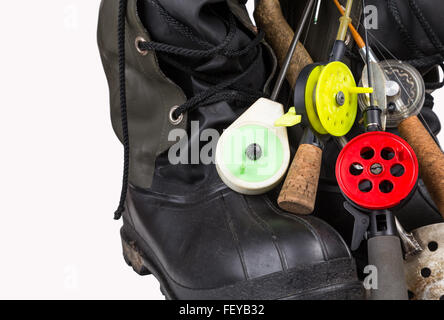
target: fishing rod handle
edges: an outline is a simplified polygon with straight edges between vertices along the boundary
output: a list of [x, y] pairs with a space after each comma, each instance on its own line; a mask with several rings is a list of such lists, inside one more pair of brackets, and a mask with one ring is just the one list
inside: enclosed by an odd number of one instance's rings
[[320, 172], [322, 156], [322, 149], [316, 146], [309, 144], [301, 144], [298, 149], [296, 154], [293, 160], [281, 191], [278, 198], [278, 204], [282, 209], [293, 213], [306, 215], [311, 214], [314, 210]]
[[278, 198], [278, 204], [282, 209], [293, 213], [306, 215], [311, 214], [314, 210], [322, 160], [322, 144], [313, 133], [310, 129], [306, 129], [298, 149], [286, 177]]
[[[290, 45], [294, 36], [294, 32], [285, 19], [283, 15], [279, 0], [261, 0], [257, 5], [254, 12], [254, 16], [258, 27], [265, 32], [265, 38], [272, 48], [277, 57], [280, 66], [283, 66]], [[313, 61], [303, 45], [299, 42], [297, 45], [295, 53], [290, 63], [287, 74], [287, 79], [292, 88], [294, 87], [298, 76], [301, 70], [307, 65], [313, 63]]]
[[417, 116], [413, 116], [404, 120], [399, 124], [398, 129], [402, 138], [408, 142], [415, 152], [418, 159], [420, 175], [426, 185], [427, 189], [441, 214], [444, 218], [444, 155], [442, 151], [431, 136]]
[[[313, 213], [317, 190], [322, 157], [322, 149], [318, 146], [308, 143], [301, 143], [293, 160], [278, 199], [278, 203], [281, 208], [287, 211], [299, 214], [308, 214]], [[273, 49], [281, 66], [284, 62], [288, 50], [295, 34], [283, 16], [281, 7], [278, 0], [262, 0], [257, 4], [254, 15], [258, 27], [265, 32], [266, 39]], [[301, 43], [298, 43], [287, 73], [287, 79], [291, 87], [294, 87], [300, 72], [305, 66], [313, 63], [313, 61], [308, 53]]]
[[377, 288], [372, 288], [370, 291], [370, 296], [371, 300], [408, 300], [405, 270], [401, 244], [399, 237], [394, 235], [388, 235], [384, 236], [378, 236], [368, 239], [368, 258], [370, 266], [375, 266], [377, 272], [376, 276], [377, 282]]

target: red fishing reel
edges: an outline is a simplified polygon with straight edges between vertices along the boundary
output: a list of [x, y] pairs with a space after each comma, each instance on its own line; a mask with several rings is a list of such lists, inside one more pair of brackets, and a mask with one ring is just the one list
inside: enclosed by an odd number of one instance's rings
[[356, 137], [345, 146], [340, 153], [336, 165], [336, 176], [339, 186], [346, 197], [361, 208], [372, 210], [382, 210], [391, 208], [398, 205], [411, 194], [416, 185], [418, 177], [418, 162], [415, 153], [408, 143], [401, 138], [391, 133], [378, 131], [363, 134]]

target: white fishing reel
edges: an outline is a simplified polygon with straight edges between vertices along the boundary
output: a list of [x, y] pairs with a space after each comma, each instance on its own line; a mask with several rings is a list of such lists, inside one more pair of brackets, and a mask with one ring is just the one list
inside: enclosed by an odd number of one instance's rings
[[[315, 0], [309, 0], [307, 3], [281, 68], [274, 88], [269, 99], [262, 98], [258, 100], [246, 111], [223, 133], [218, 142], [216, 150], [216, 168], [223, 182], [232, 189], [242, 194], [253, 195], [264, 193], [272, 189], [283, 179], [290, 162], [290, 151], [286, 127], [279, 123], [280, 118], [284, 115], [284, 107], [279, 103], [275, 102], [282, 86], [305, 25], [310, 16], [311, 9], [314, 5]], [[293, 112], [285, 117], [292, 122], [300, 122], [302, 117], [297, 115], [292, 107]]]
[[290, 151], [286, 127], [276, 127], [274, 122], [284, 114], [283, 105], [268, 99], [261, 98], [248, 109], [228, 128], [224, 132], [218, 142], [216, 150], [216, 167], [219, 175], [224, 183], [233, 190], [242, 194], [252, 195], [261, 194], [273, 189], [283, 178], [288, 167], [290, 159]]

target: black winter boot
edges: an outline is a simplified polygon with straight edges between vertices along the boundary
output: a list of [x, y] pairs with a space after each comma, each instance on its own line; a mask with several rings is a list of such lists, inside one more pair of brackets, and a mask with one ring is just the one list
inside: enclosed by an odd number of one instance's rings
[[[208, 153], [208, 139], [215, 144], [214, 129], [218, 135], [258, 98], [268, 92], [276, 66], [275, 58], [249, 20], [245, 7], [234, 0], [190, 0], [185, 7], [180, 0], [106, 0], [101, 3], [98, 33], [99, 47], [110, 89], [111, 113], [115, 132], [124, 145], [129, 166], [128, 176], [125, 175], [122, 201], [116, 217], [123, 213], [122, 239], [125, 259], [140, 274], [153, 274], [159, 281], [167, 299], [361, 299], [363, 290], [357, 279], [354, 262], [345, 243], [335, 230], [318, 218], [293, 216], [278, 209], [273, 195], [245, 196], [233, 192], [221, 182], [213, 163], [205, 164], [195, 158]], [[181, 164], [177, 157], [177, 138], [181, 137]]]

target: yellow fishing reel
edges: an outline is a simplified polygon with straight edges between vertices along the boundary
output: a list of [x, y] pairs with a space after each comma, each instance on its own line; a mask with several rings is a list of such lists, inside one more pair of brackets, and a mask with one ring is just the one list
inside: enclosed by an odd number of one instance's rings
[[[357, 87], [352, 73], [348, 67], [342, 62], [335, 61], [326, 65], [318, 64], [313, 64], [309, 65], [302, 70], [295, 85], [294, 100], [296, 112], [302, 115], [302, 121], [304, 125], [309, 126], [316, 132], [322, 135], [329, 134], [333, 136], [343, 136], [349, 132], [355, 121], [357, 113], [358, 101], [358, 94], [365, 93], [373, 93], [373, 88], [367, 88]], [[298, 123], [284, 120], [289, 119], [287, 114], [276, 122], [276, 125], [287, 126], [292, 126]]]

